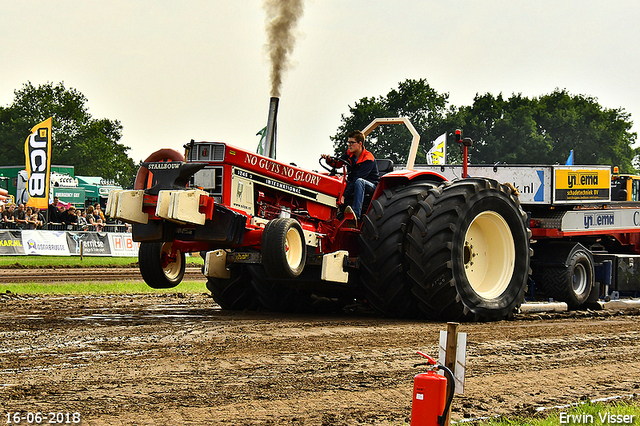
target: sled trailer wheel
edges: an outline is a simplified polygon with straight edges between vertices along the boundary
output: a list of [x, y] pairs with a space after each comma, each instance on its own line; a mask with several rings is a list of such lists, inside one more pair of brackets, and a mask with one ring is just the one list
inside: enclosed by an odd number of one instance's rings
[[576, 309], [582, 306], [587, 301], [592, 290], [595, 286], [594, 281], [595, 274], [593, 257], [589, 250], [579, 243], [561, 242], [551, 242], [551, 243], [536, 245], [536, 251], [541, 253], [535, 258], [534, 281], [540, 283], [545, 295], [559, 301], [566, 302], [569, 309]]

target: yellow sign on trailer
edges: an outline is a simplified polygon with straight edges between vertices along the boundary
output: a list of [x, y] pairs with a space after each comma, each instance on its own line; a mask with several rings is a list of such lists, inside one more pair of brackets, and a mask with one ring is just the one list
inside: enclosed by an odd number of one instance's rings
[[609, 166], [554, 166], [554, 203], [572, 203], [577, 201], [584, 202], [607, 202], [611, 200], [610, 188], [611, 178], [611, 171]]

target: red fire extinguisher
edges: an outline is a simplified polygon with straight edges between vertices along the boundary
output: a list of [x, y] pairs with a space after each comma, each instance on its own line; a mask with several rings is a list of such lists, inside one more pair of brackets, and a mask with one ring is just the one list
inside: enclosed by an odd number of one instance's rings
[[[417, 353], [427, 359], [426, 363], [417, 364], [414, 366], [427, 365], [435, 366], [426, 373], [417, 374], [414, 378], [414, 384], [411, 417], [411, 426], [444, 426], [447, 416], [454, 394], [455, 389], [454, 376], [450, 369], [442, 365], [436, 365], [436, 361], [428, 355], [418, 351]], [[435, 370], [443, 370], [446, 378], [438, 374]], [[449, 391], [447, 396], [447, 386]]]

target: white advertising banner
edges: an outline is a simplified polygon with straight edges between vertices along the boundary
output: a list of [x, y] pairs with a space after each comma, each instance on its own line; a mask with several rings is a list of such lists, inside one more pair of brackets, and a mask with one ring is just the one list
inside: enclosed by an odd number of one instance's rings
[[24, 230], [22, 233], [22, 244], [26, 255], [43, 255], [66, 256], [70, 255], [69, 249], [67, 243], [66, 231], [48, 231], [44, 232], [35, 230]]
[[108, 234], [111, 251], [111, 256], [118, 257], [137, 257], [140, 243], [133, 241], [132, 234], [128, 233], [110, 233]]
[[35, 230], [0, 230], [0, 255], [38, 255], [61, 256], [103, 256], [126, 257], [137, 257], [140, 243], [133, 241], [132, 234], [123, 232], [106, 233], [102, 232]]

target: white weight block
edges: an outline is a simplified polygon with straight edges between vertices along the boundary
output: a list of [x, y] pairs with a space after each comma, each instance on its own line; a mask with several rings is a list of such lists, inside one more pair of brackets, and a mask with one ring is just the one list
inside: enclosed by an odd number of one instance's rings
[[172, 191], [166, 190], [161, 190], [158, 194], [156, 209], [155, 215], [162, 218], [167, 219], [171, 219], [169, 215], [169, 208], [171, 201], [171, 195]]
[[123, 190], [113, 190], [109, 192], [109, 193], [106, 206], [105, 209], [105, 215], [108, 216], [113, 216], [115, 213], [115, 206], [117, 205], [118, 199], [119, 196], [122, 191]]
[[167, 214], [168, 217], [174, 220], [193, 224], [204, 225], [206, 218], [205, 214], [199, 212], [201, 195], [207, 195], [207, 192], [200, 190], [188, 190], [184, 191], [172, 191], [170, 197], [171, 197]]
[[321, 279], [327, 281], [331, 281], [344, 283], [348, 283], [349, 273], [344, 270], [344, 258], [348, 256], [348, 251], [342, 250], [331, 253], [325, 254], [322, 260]]
[[227, 251], [219, 249], [212, 251], [206, 253], [204, 267], [204, 276], [209, 277], [223, 279], [229, 279], [231, 276], [230, 270], [226, 266]]
[[117, 195], [115, 209], [113, 217], [117, 219], [121, 219], [127, 222], [144, 224], [148, 224], [148, 214], [143, 211], [144, 190], [123, 190]]

